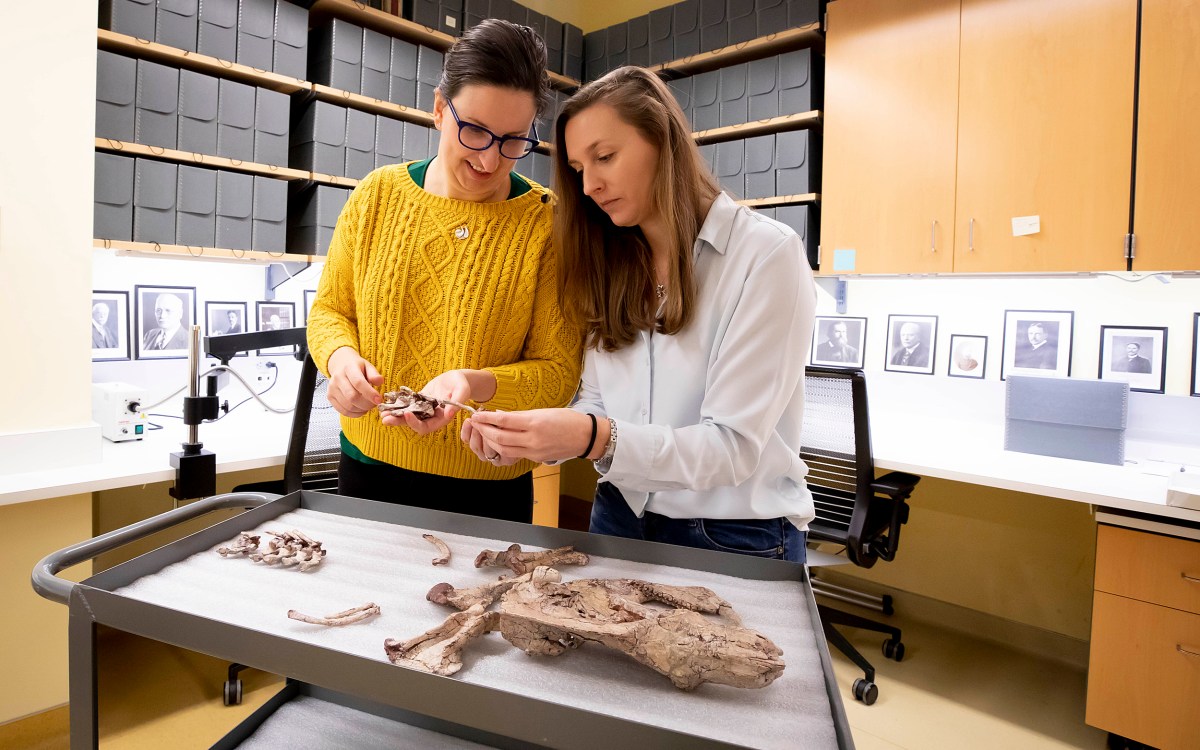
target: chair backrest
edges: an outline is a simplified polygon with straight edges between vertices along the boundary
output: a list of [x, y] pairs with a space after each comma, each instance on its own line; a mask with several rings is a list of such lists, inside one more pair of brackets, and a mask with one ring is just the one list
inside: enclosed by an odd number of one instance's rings
[[289, 493], [301, 489], [306, 489], [332, 493], [337, 491], [337, 473], [340, 456], [340, 418], [327, 399], [328, 381], [318, 370], [309, 353], [305, 358], [302, 366], [288, 452], [285, 460], [284, 479], [285, 492]]
[[911, 475], [888, 474], [900, 480], [898, 485], [876, 483], [871, 447], [865, 375], [861, 370], [835, 368], [807, 367], [805, 381], [805, 409], [800, 455], [809, 467], [807, 481], [814, 498], [816, 516], [809, 529], [809, 539], [845, 545], [850, 559], [857, 565], [870, 568], [879, 558], [891, 560], [898, 542], [899, 526], [907, 520], [907, 506], [904, 502], [919, 479]]

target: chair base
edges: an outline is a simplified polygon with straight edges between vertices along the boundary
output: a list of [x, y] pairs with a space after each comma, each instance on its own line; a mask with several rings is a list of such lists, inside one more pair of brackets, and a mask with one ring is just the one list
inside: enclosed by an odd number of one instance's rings
[[871, 619], [818, 604], [817, 607], [827, 641], [837, 648], [865, 673], [863, 678], [854, 682], [854, 697], [867, 705], [874, 704], [878, 691], [875, 682], [875, 668], [859, 651], [834, 625], [843, 625], [886, 634], [890, 637], [884, 641], [882, 649], [885, 656], [898, 661], [902, 660], [904, 652], [900, 628], [877, 622]]

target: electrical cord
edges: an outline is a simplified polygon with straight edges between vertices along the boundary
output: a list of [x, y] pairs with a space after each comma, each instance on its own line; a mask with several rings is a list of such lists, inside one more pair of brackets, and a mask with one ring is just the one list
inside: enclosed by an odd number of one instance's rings
[[[260, 399], [260, 395], [270, 390], [278, 380], [278, 372], [270, 385], [260, 393], [256, 393], [251, 385], [234, 369], [225, 365], [217, 365], [199, 375], [201, 379], [209, 375], [223, 370], [227, 371], [237, 379], [251, 394], [250, 399], [256, 399], [269, 411], [279, 414], [285, 414], [294, 411], [294, 406], [286, 409], [280, 409], [273, 407]], [[190, 384], [186, 384], [159, 401], [144, 408], [146, 412], [165, 403], [184, 391], [188, 388]], [[272, 362], [266, 362], [267, 367], [277, 369], [277, 365]], [[238, 406], [246, 402], [242, 401]], [[228, 410], [232, 411], [236, 406]]]
[[[223, 414], [211, 422], [214, 423], [223, 419], [239, 407], [251, 400], [257, 399], [261, 403], [267, 408], [276, 413], [285, 413], [294, 411], [294, 407], [286, 410], [278, 410], [268, 406], [259, 397], [272, 389], [278, 381], [278, 373], [269, 386], [257, 393], [251, 392], [251, 396], [245, 399], [231, 407]], [[267, 363], [267, 367], [276, 367], [275, 363]]]

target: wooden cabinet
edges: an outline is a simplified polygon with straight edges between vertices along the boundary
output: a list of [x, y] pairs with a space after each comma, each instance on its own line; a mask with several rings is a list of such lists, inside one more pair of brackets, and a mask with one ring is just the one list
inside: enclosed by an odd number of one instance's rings
[[1164, 750], [1193, 747], [1200, 736], [1200, 669], [1200, 542], [1101, 524], [1098, 534], [1086, 718], [1088, 724]]
[[1142, 0], [1139, 106], [1134, 230], [1136, 237], [1134, 267], [1141, 270], [1200, 270], [1200, 211], [1195, 204], [1200, 192], [1200, 143], [1196, 125], [1200, 110], [1200, 0]]
[[[1136, 4], [1130, 0], [960, 0], [889, 3], [882, 0], [848, 0], [830, 5], [827, 36], [826, 151], [824, 157], [823, 272], [834, 272], [833, 252], [856, 249], [856, 273], [1029, 272], [1124, 270], [1124, 240], [1129, 227], [1136, 27]], [[1013, 218], [1037, 216], [1039, 232], [1014, 237]]]

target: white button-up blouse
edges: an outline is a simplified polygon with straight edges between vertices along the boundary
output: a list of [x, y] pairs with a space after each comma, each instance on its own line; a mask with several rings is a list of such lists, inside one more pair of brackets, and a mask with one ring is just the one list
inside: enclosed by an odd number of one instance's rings
[[804, 373], [813, 331], [816, 300], [815, 286], [802, 241], [792, 229], [739, 205], [722, 192], [712, 205], [693, 248], [699, 293], [694, 320], [675, 336], [644, 330], [638, 340], [615, 353], [587, 349], [581, 383], [573, 409], [616, 419], [618, 430], [616, 452], [600, 480], [615, 484], [639, 518], [647, 510], [672, 518], [763, 519], [786, 517], [803, 531], [814, 516], [813, 500], [805, 482], [807, 467], [799, 456], [804, 400]]

